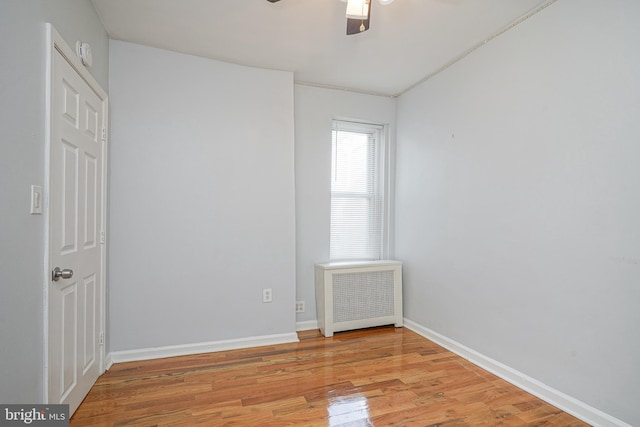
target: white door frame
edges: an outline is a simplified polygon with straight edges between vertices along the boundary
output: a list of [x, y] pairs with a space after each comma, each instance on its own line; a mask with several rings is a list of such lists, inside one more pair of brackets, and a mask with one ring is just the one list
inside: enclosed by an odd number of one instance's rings
[[[49, 200], [51, 177], [52, 116], [53, 98], [53, 63], [56, 52], [60, 53], [85, 81], [103, 102], [103, 123], [104, 129], [108, 129], [108, 95], [76, 56], [75, 52], [71, 49], [52, 24], [46, 23], [47, 46], [46, 51], [46, 93], [45, 116], [45, 196], [46, 203], [45, 238], [44, 289], [43, 311], [44, 315], [44, 339], [43, 402], [48, 402], [49, 384], [49, 339], [48, 335], [49, 325], [49, 289], [51, 285], [52, 256], [50, 200]], [[106, 309], [106, 241], [105, 243], [107, 212], [107, 171], [108, 147], [107, 132], [103, 131], [102, 138], [103, 142], [102, 165], [102, 203], [100, 239], [101, 254], [100, 287], [101, 303], [99, 307], [98, 319], [100, 333], [99, 370], [102, 374], [105, 370], [105, 341]]]

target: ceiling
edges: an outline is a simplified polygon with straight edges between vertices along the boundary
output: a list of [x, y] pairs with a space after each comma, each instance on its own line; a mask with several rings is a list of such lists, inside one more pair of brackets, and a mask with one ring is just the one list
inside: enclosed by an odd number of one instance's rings
[[336, 0], [282, 0], [274, 4], [264, 0], [92, 0], [111, 38], [254, 67], [292, 71], [297, 82], [392, 96], [399, 94], [502, 31], [521, 18], [529, 15], [553, 1], [547, 0], [398, 0], [383, 6], [376, 0], [372, 0], [371, 30], [356, 35], [346, 36], [346, 3]]

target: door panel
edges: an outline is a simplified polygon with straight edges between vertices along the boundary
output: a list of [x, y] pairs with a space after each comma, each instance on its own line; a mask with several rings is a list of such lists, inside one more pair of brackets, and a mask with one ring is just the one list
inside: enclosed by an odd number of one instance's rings
[[99, 191], [97, 187], [98, 182], [97, 171], [97, 159], [88, 153], [85, 158], [85, 180], [84, 185], [85, 191], [84, 198], [85, 202], [84, 211], [85, 212], [84, 219], [83, 242], [85, 251], [86, 250], [95, 248], [98, 236], [97, 227], [98, 218], [97, 217], [97, 207]]
[[84, 337], [83, 359], [83, 376], [87, 373], [96, 362], [96, 350], [98, 343], [98, 337], [95, 332], [97, 331], [96, 318], [97, 309], [96, 302], [96, 275], [93, 274], [84, 279], [83, 288], [84, 299], [83, 310], [83, 316], [82, 323], [85, 329], [81, 335]]
[[48, 401], [52, 403], [68, 403], [73, 414], [102, 371], [100, 334], [101, 330], [100, 311], [103, 304], [103, 273], [104, 247], [100, 242], [100, 234], [103, 229], [103, 164], [104, 143], [102, 136], [106, 111], [106, 99], [99, 96], [60, 52], [54, 48], [52, 60], [51, 107], [50, 185], [49, 198], [50, 232], [50, 267], [73, 270], [73, 277], [50, 281], [48, 292]]
[[59, 327], [61, 334], [62, 353], [60, 371], [62, 374], [62, 381], [59, 393], [59, 401], [63, 403], [66, 398], [74, 389], [77, 384], [77, 373], [73, 366], [76, 364], [75, 355], [75, 350], [77, 346], [77, 340], [76, 327], [77, 321], [76, 317], [77, 297], [77, 283], [74, 282], [60, 290], [61, 296], [61, 305], [60, 309], [62, 317]]
[[78, 167], [78, 147], [67, 141], [62, 138], [59, 148], [62, 152], [61, 176], [62, 180], [59, 197], [61, 198], [62, 208], [59, 219], [62, 227], [61, 254], [70, 254], [77, 251], [77, 216], [78, 212], [77, 199], [77, 194], [78, 181], [77, 177]]

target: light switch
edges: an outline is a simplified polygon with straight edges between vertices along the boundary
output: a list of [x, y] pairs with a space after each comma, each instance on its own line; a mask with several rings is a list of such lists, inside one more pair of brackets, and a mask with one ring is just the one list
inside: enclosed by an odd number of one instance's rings
[[42, 187], [35, 185], [31, 185], [31, 205], [30, 214], [42, 214], [43, 194]]

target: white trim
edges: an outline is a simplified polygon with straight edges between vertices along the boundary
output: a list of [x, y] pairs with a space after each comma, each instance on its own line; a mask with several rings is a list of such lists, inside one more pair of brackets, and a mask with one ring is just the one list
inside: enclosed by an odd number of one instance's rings
[[[43, 358], [43, 401], [48, 403], [49, 381], [49, 368], [48, 363], [49, 339], [48, 334], [50, 273], [52, 268], [50, 231], [51, 231], [49, 202], [51, 171], [52, 120], [51, 120], [53, 100], [53, 64], [55, 52], [59, 52], [96, 94], [103, 103], [103, 127], [107, 129], [109, 125], [108, 120], [109, 100], [108, 95], [88, 70], [84, 67], [71, 48], [51, 23], [46, 23], [46, 53], [45, 88], [46, 97], [45, 104], [45, 188], [45, 232], [44, 259], [43, 308], [44, 318], [43, 341], [44, 345]], [[101, 303], [99, 310], [100, 333], [106, 338], [106, 246], [101, 244]], [[102, 231], [106, 234], [107, 214], [107, 207], [106, 203], [108, 190], [107, 172], [108, 168], [107, 136], [103, 142], [102, 213]], [[101, 373], [105, 371], [105, 343], [100, 346], [99, 362], [99, 369]]]
[[299, 342], [298, 338], [296, 333], [285, 333], [287, 334], [269, 335], [227, 340], [168, 346], [133, 350], [110, 352], [107, 358], [109, 364], [136, 361], [148, 360], [180, 356], [223, 351], [281, 344]]
[[344, 92], [348, 92], [366, 95], [376, 96], [390, 98], [397, 98], [401, 93], [392, 94], [375, 91], [364, 90], [355, 88], [333, 85], [317, 83], [313, 82], [296, 80], [294, 84], [298, 85], [338, 91]]
[[114, 362], [113, 361], [111, 353], [110, 353], [106, 355], [105, 360], [105, 371], [107, 371], [110, 369]]
[[301, 321], [296, 323], [296, 331], [305, 331], [310, 330], [319, 329], [318, 322], [317, 320], [310, 320], [308, 321]]
[[632, 426], [585, 403], [547, 385], [525, 374], [486, 356], [430, 329], [405, 318], [404, 326], [413, 331], [451, 351], [461, 357], [537, 397], [570, 414], [595, 427], [630, 427]]

